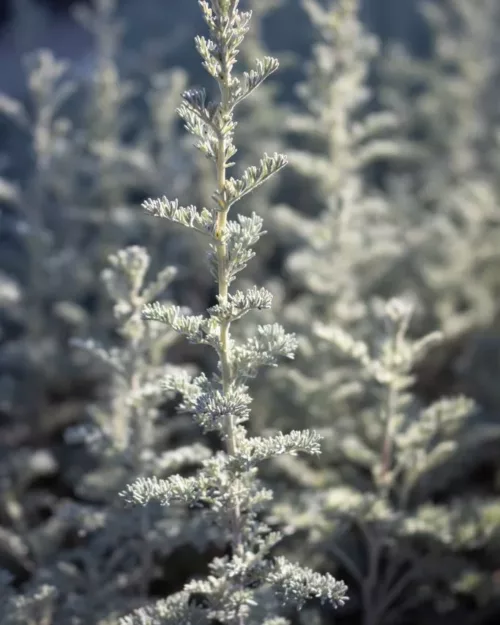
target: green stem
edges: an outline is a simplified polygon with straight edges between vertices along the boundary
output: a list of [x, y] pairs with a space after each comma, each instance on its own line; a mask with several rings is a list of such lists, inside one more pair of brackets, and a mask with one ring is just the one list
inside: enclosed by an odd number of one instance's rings
[[[228, 206], [220, 206], [217, 215], [215, 233], [217, 244], [218, 278], [218, 289], [219, 301], [222, 305], [227, 303], [229, 282], [227, 268], [227, 246], [225, 238], [225, 233], [227, 225]], [[233, 381], [232, 365], [230, 355], [231, 338], [230, 333], [231, 321], [225, 320], [221, 322], [220, 333], [220, 355], [223, 391], [225, 395], [229, 390]], [[224, 133], [220, 131], [218, 137], [217, 158], [216, 162], [217, 172], [217, 190], [220, 197], [224, 197], [226, 182], [226, 142]], [[220, 86], [222, 99], [221, 104], [221, 114], [223, 118], [231, 114], [230, 93], [227, 86], [230, 82], [230, 69], [227, 63], [222, 63], [222, 72]], [[234, 553], [239, 552], [243, 550], [241, 531], [241, 513], [239, 501], [235, 498], [231, 515]], [[227, 453], [232, 456], [237, 456], [238, 450], [234, 419], [233, 415], [229, 413], [226, 424], [226, 439]]]

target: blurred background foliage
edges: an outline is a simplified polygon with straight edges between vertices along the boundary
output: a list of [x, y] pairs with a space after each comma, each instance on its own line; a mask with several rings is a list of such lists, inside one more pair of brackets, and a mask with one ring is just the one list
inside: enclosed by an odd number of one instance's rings
[[[287, 172], [241, 203], [243, 213], [259, 212], [268, 232], [243, 278], [273, 291], [276, 305], [269, 316], [297, 333], [302, 343], [296, 361], [255, 380], [253, 430], [260, 432], [316, 426], [325, 434], [324, 454], [313, 463], [287, 458], [266, 468], [265, 477], [277, 491], [275, 522], [291, 526], [286, 547], [310, 566], [334, 572], [356, 590], [348, 611], [334, 616], [312, 605], [295, 622], [431, 625], [439, 621], [461, 625], [494, 625], [500, 621], [499, 551], [500, 429], [500, 228], [500, 6], [497, 0], [363, 0], [354, 14], [336, 13], [338, 3], [291, 0], [246, 0], [254, 12], [253, 28], [241, 51], [244, 62], [269, 53], [280, 58], [281, 70], [241, 107], [236, 140], [241, 147], [236, 174], [266, 151], [290, 154]], [[179, 590], [185, 580], [206, 570], [206, 562], [225, 547], [183, 517], [148, 520], [148, 542], [156, 558], [145, 579], [136, 580], [137, 544], [131, 528], [120, 529], [135, 545], [104, 567], [114, 540], [102, 529], [106, 522], [119, 525], [113, 495], [123, 477], [67, 434], [96, 414], [125, 419], [115, 372], [72, 345], [89, 337], [127, 351], [128, 344], [100, 276], [117, 250], [147, 248], [149, 276], [155, 276], [167, 265], [177, 268], [175, 280], [164, 285], [168, 299], [200, 313], [215, 302], [204, 256], [188, 236], [142, 213], [141, 201], [163, 195], [201, 206], [211, 202], [212, 172], [195, 153], [174, 111], [185, 87], [208, 84], [191, 40], [204, 29], [195, 0], [97, 0], [81, 3], [58, 0], [2, 0], [0, 8], [0, 563], [23, 592], [37, 625], [116, 623], [116, 615], [146, 599]], [[391, 372], [400, 381], [397, 413], [409, 428], [399, 435], [402, 449], [423, 441], [435, 455], [418, 479], [407, 506], [396, 506], [393, 494], [380, 497], [380, 391], [388, 381], [373, 374], [374, 363], [387, 368], [391, 342], [403, 325], [408, 346], [437, 330], [441, 338]], [[175, 412], [176, 397], [156, 397], [158, 441], [172, 449], [201, 440], [200, 433]], [[149, 357], [159, 367], [165, 347], [169, 364], [199, 371], [213, 367], [205, 354], [170, 339]], [[409, 427], [423, 415], [430, 427], [450, 413], [440, 446]], [[401, 296], [412, 308], [411, 322], [397, 305], [380, 303]], [[59, 587], [59, 599], [40, 589], [46, 583]], [[409, 584], [391, 595], [398, 574]], [[356, 345], [374, 357], [360, 364]], [[415, 553], [425, 552], [415, 581]], [[429, 407], [454, 395], [458, 404]], [[393, 596], [400, 609], [383, 610]], [[181, 465], [196, 463], [187, 453]]]

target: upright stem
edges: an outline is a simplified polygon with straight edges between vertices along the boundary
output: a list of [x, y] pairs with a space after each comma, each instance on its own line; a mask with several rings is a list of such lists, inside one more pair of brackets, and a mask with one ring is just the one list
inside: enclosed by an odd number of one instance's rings
[[[224, 305], [227, 301], [229, 283], [227, 269], [227, 247], [225, 237], [229, 207], [221, 205], [217, 214], [215, 234], [217, 243], [218, 279], [218, 292], [220, 304]], [[230, 320], [222, 320], [220, 330], [220, 354], [223, 391], [225, 395], [229, 390], [233, 380], [232, 367], [230, 353], [231, 340], [230, 333]], [[217, 190], [220, 197], [224, 197], [226, 182], [226, 140], [223, 132], [219, 132], [216, 167], [217, 167]], [[228, 87], [230, 83], [231, 71], [227, 63], [222, 62], [222, 69], [220, 86], [221, 92], [221, 116], [230, 115], [231, 111], [229, 102], [230, 96]], [[242, 551], [241, 524], [241, 514], [239, 501], [235, 499], [233, 503], [232, 518], [233, 548], [235, 553]], [[229, 455], [234, 456], [238, 455], [237, 440], [233, 415], [229, 413], [226, 424], [227, 450]]]
[[388, 478], [388, 474], [391, 469], [392, 463], [393, 440], [392, 439], [392, 422], [396, 408], [397, 395], [397, 391], [392, 383], [387, 390], [386, 410], [384, 427], [384, 431], [381, 455], [381, 476], [380, 474], [382, 496], [387, 496], [389, 491], [390, 486]]

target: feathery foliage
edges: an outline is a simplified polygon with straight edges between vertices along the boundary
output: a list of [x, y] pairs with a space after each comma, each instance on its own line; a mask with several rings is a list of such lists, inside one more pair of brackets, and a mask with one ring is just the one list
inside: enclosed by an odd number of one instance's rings
[[[283, 155], [264, 156], [259, 165], [248, 167], [238, 179], [226, 176], [237, 150], [234, 141], [236, 106], [278, 68], [278, 62], [270, 57], [257, 61], [254, 69], [237, 76], [234, 70], [240, 45], [249, 27], [251, 13], [240, 10], [238, 0], [200, 0], [199, 4], [211, 37], [198, 36], [195, 41], [205, 69], [217, 81], [221, 100], [212, 103], [202, 89], [187, 90], [179, 112], [189, 131], [198, 138], [196, 147], [215, 164], [216, 184], [212, 208], [183, 207], [166, 199], [146, 202], [144, 207], [155, 214], [204, 234], [209, 240], [209, 266], [218, 286], [217, 305], [208, 310], [208, 316], [187, 315], [177, 308], [154, 304], [145, 308], [144, 317], [164, 323], [192, 342], [211, 346], [218, 355], [218, 370], [209, 378], [202, 375], [183, 385], [183, 408], [191, 412], [204, 431], [217, 431], [225, 449], [202, 463], [202, 468], [192, 477], [174, 476], [168, 479], [140, 478], [123, 490], [123, 497], [131, 504], [147, 504], [158, 500], [164, 507], [179, 504], [195, 506], [203, 502], [204, 514], [222, 529], [229, 543], [229, 554], [212, 562], [208, 579], [189, 582], [184, 591], [123, 620], [124, 625], [148, 622], [186, 624], [214, 619], [222, 623], [241, 625], [260, 622], [259, 606], [261, 594], [271, 602], [265, 617], [281, 616], [288, 606], [301, 606], [312, 597], [338, 605], [344, 604], [346, 586], [329, 575], [319, 575], [279, 557], [272, 557], [271, 551], [280, 539], [280, 532], [270, 530], [263, 514], [273, 495], [258, 482], [256, 467], [263, 459], [285, 453], [319, 453], [318, 436], [311, 432], [294, 432], [265, 439], [247, 436], [244, 424], [250, 417], [250, 399], [246, 382], [263, 366], [274, 366], [280, 356], [292, 357], [297, 341], [277, 324], [259, 326], [255, 336], [240, 344], [231, 336], [231, 324], [250, 310], [270, 306], [270, 294], [263, 289], [231, 294], [229, 286], [254, 255], [252, 248], [262, 235], [262, 220], [259, 216], [229, 218], [230, 207], [280, 170], [287, 162]], [[204, 601], [190, 601], [192, 597], [201, 595]]]

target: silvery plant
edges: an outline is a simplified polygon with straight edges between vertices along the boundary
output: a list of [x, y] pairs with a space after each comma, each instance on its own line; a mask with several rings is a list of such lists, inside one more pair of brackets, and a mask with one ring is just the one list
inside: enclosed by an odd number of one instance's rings
[[[403, 153], [405, 148], [394, 137], [399, 122], [392, 112], [373, 109], [373, 92], [369, 85], [370, 69], [378, 50], [378, 40], [367, 32], [359, 17], [359, 1], [351, 0], [324, 4], [311, 0], [302, 3], [315, 30], [316, 39], [305, 82], [299, 85], [298, 92], [302, 100], [302, 110], [290, 116], [289, 132], [299, 138], [302, 148], [290, 151], [290, 165], [314, 193], [318, 203], [316, 215], [300, 206], [279, 206], [272, 216], [292, 245], [285, 266], [289, 281], [299, 294], [280, 309], [280, 319], [287, 328], [300, 334], [300, 343], [295, 366], [271, 371], [273, 385], [262, 389], [262, 411], [272, 414], [275, 403], [285, 402], [291, 413], [301, 415], [305, 408], [319, 426], [324, 420], [316, 408], [321, 403], [332, 406], [325, 423], [331, 427], [331, 411], [342, 415], [351, 367], [342, 363], [319, 343], [310, 320], [334, 320], [345, 329], [354, 329], [365, 338], [371, 334], [367, 302], [375, 294], [393, 295], [392, 271], [405, 252], [392, 216], [395, 208], [376, 187], [370, 175], [372, 166]], [[325, 371], [330, 371], [329, 384], [324, 384]], [[273, 417], [273, 426], [277, 425], [278, 414]]]
[[210, 207], [181, 206], [178, 201], [164, 198], [145, 201], [144, 207], [151, 214], [191, 229], [208, 239], [209, 251], [207, 263], [217, 284], [217, 302], [203, 315], [190, 315], [178, 307], [153, 303], [145, 306], [143, 314], [146, 319], [165, 324], [194, 343], [209, 346], [217, 353], [217, 370], [210, 376], [203, 374], [193, 378], [183, 374], [166, 377], [165, 386], [182, 392], [181, 410], [190, 413], [205, 433], [216, 432], [224, 448], [202, 461], [200, 471], [189, 477], [176, 475], [169, 478], [139, 477], [122, 491], [123, 499], [133, 508], [158, 504], [170, 508], [186, 507], [198, 512], [208, 525], [216, 528], [226, 539], [225, 554], [212, 560], [207, 577], [190, 580], [182, 590], [122, 618], [121, 625], [217, 623], [240, 625], [286, 623], [287, 611], [313, 598], [339, 606], [346, 601], [346, 585], [329, 574], [322, 575], [301, 567], [274, 552], [282, 533], [270, 525], [266, 513], [273, 494], [258, 481], [257, 468], [263, 460], [284, 454], [319, 453], [320, 436], [312, 430], [281, 432], [269, 437], [249, 436], [245, 424], [251, 419], [250, 400], [247, 383], [262, 366], [275, 366], [280, 357], [292, 357], [297, 341], [278, 324], [258, 325], [253, 336], [242, 342], [235, 341], [231, 325], [250, 311], [270, 308], [271, 294], [255, 286], [245, 291], [231, 291], [230, 286], [254, 255], [252, 248], [263, 234], [263, 220], [257, 215], [229, 217], [231, 207], [285, 166], [286, 158], [282, 154], [264, 155], [258, 165], [248, 167], [238, 179], [227, 176], [237, 150], [234, 144], [236, 106], [278, 68], [278, 62], [270, 56], [257, 61], [254, 69], [239, 75], [235, 72], [238, 50], [249, 28], [252, 13], [240, 10], [239, 0], [200, 0], [199, 4], [209, 31], [209, 38], [197, 36], [196, 45], [204, 67], [217, 84], [220, 98], [214, 102], [202, 88], [185, 91], [179, 113], [187, 128], [197, 139], [197, 148], [215, 164], [216, 186]]
[[498, 316], [498, 263], [499, 235], [498, 138], [500, 134], [498, 112], [498, 78], [500, 67], [498, 60], [500, 7], [494, 0], [480, 0], [474, 7], [465, 0], [448, 0], [439, 3], [421, 2], [419, 7], [430, 34], [429, 54], [424, 58], [415, 58], [400, 45], [394, 46], [384, 63], [386, 80], [380, 95], [397, 113], [409, 138], [413, 142], [415, 159], [399, 167], [389, 187], [398, 208], [395, 214], [407, 252], [402, 271], [417, 291], [426, 311], [427, 328], [439, 326], [449, 337], [458, 337], [492, 323]]
[[[203, 459], [212, 456], [209, 447], [193, 441], [192, 424], [186, 415], [168, 419], [161, 408], [172, 396], [172, 392], [160, 383], [165, 376], [178, 376], [178, 367], [165, 361], [166, 355], [179, 336], [162, 324], [147, 322], [141, 315], [144, 305], [165, 293], [177, 272], [169, 265], [149, 281], [150, 259], [145, 249], [139, 246], [131, 246], [112, 254], [102, 276], [112, 303], [117, 326], [118, 344], [109, 347], [94, 340], [74, 340], [75, 348], [89, 354], [95, 369], [107, 380], [98, 398], [89, 408], [86, 422], [66, 430], [66, 445], [74, 460], [66, 465], [66, 480], [79, 500], [59, 506], [47, 527], [41, 532], [28, 533], [25, 538], [37, 565], [23, 597], [11, 597], [10, 617], [28, 615], [26, 606], [51, 612], [51, 625], [69, 622], [80, 625], [102, 625], [113, 622], [128, 609], [132, 609], [148, 598], [150, 585], [159, 576], [157, 562], [170, 556], [177, 547], [189, 544], [201, 552], [220, 537], [187, 510], [171, 510], [169, 515], [158, 507], [139, 508], [125, 516], [118, 493], [132, 478], [153, 476], [164, 477], [198, 466]], [[72, 533], [76, 537], [69, 546], [66, 537]]]
[[[164, 231], [149, 227], [150, 222], [137, 207], [134, 194], [156, 193], [160, 180], [178, 193], [189, 186], [193, 168], [186, 160], [173, 119], [159, 110], [184, 80], [183, 72], [173, 70], [160, 73], [148, 67], [148, 81], [132, 56], [116, 0], [97, 0], [91, 7], [80, 7], [79, 16], [90, 37], [88, 54], [79, 65], [55, 56], [50, 49], [32, 50], [23, 60], [25, 90], [16, 96], [0, 93], [0, 116], [3, 133], [0, 181], [0, 235], [3, 241], [0, 252], [3, 325], [19, 327], [19, 332], [7, 332], [0, 348], [4, 374], [0, 383], [1, 403], [13, 419], [57, 429], [51, 395], [65, 395], [65, 403], [71, 403], [71, 396], [81, 383], [89, 388], [97, 382], [91, 370], [83, 370], [73, 350], [66, 349], [68, 336], [103, 333], [114, 323], [97, 277], [111, 252], [136, 240], [151, 243], [149, 252], [154, 270], [189, 254], [178, 238], [164, 246]], [[21, 17], [41, 29], [40, 16], [31, 1], [15, 3]], [[143, 58], [145, 45], [154, 43], [143, 34], [133, 56]], [[137, 102], [138, 85], [144, 86], [140, 107]], [[176, 142], [175, 159], [171, 149]], [[65, 416], [68, 423], [75, 415]]]
[[[347, 0], [327, 5], [309, 0], [304, 3], [319, 33], [308, 81], [301, 89], [309, 111], [290, 120], [293, 129], [306, 141], [306, 149], [290, 153], [291, 163], [307, 180], [313, 180], [322, 207], [315, 219], [282, 206], [276, 217], [296, 243], [286, 265], [290, 276], [300, 287], [299, 295], [279, 313], [288, 327], [302, 334], [296, 366], [272, 371], [270, 384], [258, 395], [268, 429], [281, 427], [279, 405], [288, 407], [284, 414], [298, 424], [306, 415], [326, 438], [322, 458], [278, 460], [272, 468], [290, 486], [273, 508], [278, 518], [289, 519], [293, 510], [294, 535], [293, 548], [309, 561], [316, 557], [326, 566], [341, 562], [340, 575], [349, 576], [352, 600], [349, 605], [359, 607], [365, 625], [386, 624], [405, 618], [411, 610], [460, 609], [456, 595], [458, 587], [471, 595], [488, 588], [489, 577], [479, 561], [468, 563], [462, 556], [470, 548], [490, 549], [499, 501], [488, 497], [476, 499], [473, 516], [468, 515], [467, 497], [451, 496], [439, 506], [434, 503], [440, 492], [453, 492], [453, 481], [470, 469], [478, 449], [485, 452], [498, 434], [498, 427], [466, 397], [443, 397], [428, 406], [415, 393], [416, 374], [443, 340], [441, 333], [422, 333], [422, 307], [410, 274], [406, 285], [401, 284], [401, 268], [411, 252], [397, 216], [398, 207], [371, 183], [369, 165], [389, 157], [415, 158], [417, 151], [398, 139], [400, 121], [393, 112], [370, 112], [369, 70], [376, 52], [376, 43], [366, 35], [359, 18], [359, 2]], [[439, 565], [440, 556], [448, 566]]]

